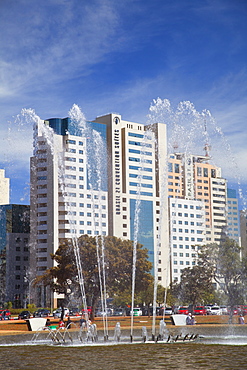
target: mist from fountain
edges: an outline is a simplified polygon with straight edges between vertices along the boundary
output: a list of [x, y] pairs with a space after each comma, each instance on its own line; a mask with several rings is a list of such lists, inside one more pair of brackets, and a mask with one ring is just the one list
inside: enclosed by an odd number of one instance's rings
[[[238, 184], [239, 197], [243, 204], [244, 209], [246, 209], [246, 201], [243, 196], [243, 192], [240, 185], [240, 180], [239, 171], [230, 146], [222, 130], [217, 124], [215, 119], [209, 110], [197, 111], [192, 103], [188, 101], [183, 101], [174, 109], [168, 99], [163, 99], [158, 98], [153, 100], [150, 106], [147, 118], [147, 124], [153, 124], [158, 122], [167, 124], [168, 134], [168, 159], [170, 154], [177, 153], [184, 153], [185, 157], [201, 152], [203, 148], [206, 156], [217, 166], [218, 159], [222, 157], [222, 152], [225, 152], [225, 157], [228, 165], [230, 166]], [[160, 182], [160, 198], [162, 204], [162, 199], [168, 199], [166, 183], [167, 185], [167, 179], [168, 169], [164, 168], [164, 178]], [[157, 282], [155, 278], [154, 291], [154, 301], [153, 308], [155, 305]], [[165, 289], [163, 319], [164, 320], [165, 307], [167, 296], [167, 291]], [[152, 335], [154, 339], [155, 327], [155, 316], [153, 316], [153, 330]], [[169, 242], [169, 255], [168, 264], [171, 257], [171, 239]], [[168, 280], [169, 267], [167, 265], [167, 282]], [[155, 277], [158, 266], [156, 264], [155, 269]], [[157, 254], [159, 251], [159, 246], [157, 243]], [[159, 158], [158, 149], [157, 147], [157, 157]], [[172, 218], [168, 222], [173, 223]], [[220, 146], [220, 153], [217, 151]], [[222, 143], [221, 147], [218, 141]], [[162, 214], [160, 220], [162, 223]], [[175, 203], [178, 200], [174, 199]]]
[[140, 222], [141, 200], [141, 194], [143, 175], [143, 168], [145, 164], [145, 154], [147, 145], [150, 145], [150, 139], [154, 146], [154, 136], [152, 132], [147, 129], [144, 134], [143, 140], [140, 149], [140, 166], [138, 170], [137, 180], [137, 187], [135, 204], [134, 225], [134, 232], [133, 251], [132, 274], [131, 305], [131, 331], [130, 336], [131, 342], [133, 339], [134, 315], [135, 290], [136, 276], [136, 268], [137, 250], [137, 246], [140, 228]]
[[[32, 123], [34, 132], [33, 139], [34, 156], [38, 148], [37, 144], [38, 130], [40, 130], [39, 134], [42, 134], [46, 140], [53, 156], [57, 156], [59, 172], [58, 173], [59, 186], [64, 200], [65, 208], [67, 212], [70, 229], [71, 233], [71, 237], [75, 258], [77, 268], [79, 287], [80, 287], [81, 297], [87, 321], [88, 321], [88, 316], [86, 294], [79, 249], [74, 217], [71, 208], [71, 202], [68, 198], [65, 186], [67, 182], [65, 175], [65, 170], [64, 166], [63, 153], [60, 153], [59, 148], [56, 148], [54, 142], [54, 131], [39, 118], [33, 109], [23, 109], [18, 117], [19, 122], [23, 120], [28, 124]], [[102, 140], [95, 131], [92, 133], [86, 124], [85, 118], [78, 106], [74, 105], [69, 113], [71, 120], [71, 124], [80, 129], [85, 142], [85, 146], [87, 147], [86, 142], [87, 137], [98, 138], [93, 140], [93, 144], [97, 144], [95, 146], [99, 151], [97, 156], [96, 154], [97, 172], [98, 178], [97, 183], [99, 190], [101, 186], [101, 177], [100, 172], [102, 165], [100, 165], [100, 155], [102, 152]], [[91, 193], [93, 193], [92, 178], [92, 153], [94, 145], [91, 145], [91, 148], [87, 149], [87, 158], [91, 158], [91, 162], [88, 160], [88, 179]], [[99, 243], [97, 243], [97, 247], [99, 268], [99, 278], [101, 285], [101, 292], [102, 296], [106, 297], [105, 282], [105, 270], [103, 273], [103, 282], [104, 288], [102, 288], [101, 270], [100, 267], [101, 266], [99, 254]], [[104, 246], [103, 242], [101, 244], [102, 248], [101, 252], [103, 256], [103, 271], [104, 269]], [[102, 298], [102, 302], [106, 302], [106, 298]]]
[[158, 122], [167, 124], [168, 134], [168, 155], [177, 152], [184, 153], [187, 155], [199, 153], [204, 149], [205, 155], [209, 157], [213, 165], [223, 167], [227, 164], [226, 169], [230, 176], [234, 178], [238, 186], [239, 197], [243, 205], [243, 209], [246, 210], [247, 203], [241, 185], [241, 175], [235, 159], [230, 145], [224, 133], [209, 110], [205, 109], [200, 112], [197, 111], [193, 103], [189, 101], [183, 101], [178, 104], [176, 108], [173, 108], [169, 100], [158, 98], [151, 103], [147, 117], [147, 122], [150, 124]]
[[[97, 229], [100, 236], [96, 235], [96, 249], [98, 265], [101, 303], [103, 313], [102, 317], [104, 328], [104, 334], [106, 339], [108, 336], [107, 309], [106, 296], [107, 298], [106, 285], [105, 264], [104, 239], [102, 236], [102, 209], [101, 205], [102, 185], [103, 180], [102, 177], [105, 172], [103, 165], [102, 154], [105, 150], [105, 144], [99, 132], [91, 128], [89, 124], [87, 124], [84, 114], [78, 106], [74, 104], [72, 108], [69, 112], [69, 116], [73, 125], [81, 130], [81, 136], [85, 139], [87, 175], [88, 185], [92, 200], [93, 210], [95, 210], [95, 195], [98, 199], [99, 203], [99, 208], [97, 211], [99, 214], [99, 226], [96, 227], [95, 212], [93, 212], [93, 230], [96, 231]], [[101, 247], [101, 254], [100, 251], [100, 245]]]

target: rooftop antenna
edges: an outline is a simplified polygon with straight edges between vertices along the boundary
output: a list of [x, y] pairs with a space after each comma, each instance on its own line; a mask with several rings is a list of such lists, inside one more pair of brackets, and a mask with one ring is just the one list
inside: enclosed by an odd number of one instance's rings
[[211, 148], [209, 144], [207, 143], [208, 135], [207, 130], [206, 119], [204, 119], [204, 132], [206, 140], [204, 148], [205, 152], [205, 156], [208, 157], [210, 157], [209, 152]]

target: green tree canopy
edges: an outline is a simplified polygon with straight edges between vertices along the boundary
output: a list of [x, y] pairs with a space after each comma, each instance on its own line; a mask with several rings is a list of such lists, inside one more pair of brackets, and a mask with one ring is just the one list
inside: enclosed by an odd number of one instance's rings
[[[107, 292], [111, 297], [131, 286], [132, 274], [133, 248], [133, 242], [129, 240], [123, 240], [119, 238], [110, 236], [102, 237], [93, 237], [86, 235], [82, 235], [78, 240], [78, 245], [82, 269], [87, 300], [89, 304], [95, 307], [100, 296], [100, 288], [99, 271], [97, 255], [98, 248], [100, 261], [102, 262], [102, 257], [101, 252], [103, 243], [105, 265], [106, 287]], [[41, 277], [38, 280], [49, 286], [56, 292], [65, 294], [66, 297], [69, 288], [78, 289], [79, 285], [78, 280], [78, 274], [72, 240], [66, 239], [61, 244], [52, 258], [55, 262], [55, 266], [47, 270], [45, 274]], [[148, 260], [148, 251], [139, 244], [137, 244], [136, 281], [136, 293], [146, 289], [152, 280], [152, 276], [150, 272], [153, 264]]]
[[173, 295], [177, 297], [179, 301], [188, 304], [194, 304], [192, 305], [198, 304], [204, 301], [206, 296], [213, 293], [212, 274], [212, 269], [209, 267], [207, 267], [196, 265], [191, 268], [186, 268], [182, 270], [181, 278], [181, 282], [172, 286], [172, 291]]
[[[173, 294], [181, 301], [184, 303], [198, 303], [203, 301], [207, 301], [209, 297], [213, 297], [222, 292], [228, 300], [225, 302], [231, 306], [238, 304], [244, 303], [246, 292], [245, 286], [247, 281], [247, 260], [241, 258], [241, 249], [235, 241], [226, 237], [220, 244], [213, 243], [202, 246], [200, 246], [197, 259], [197, 264], [192, 268], [187, 268], [182, 271], [180, 284], [173, 285], [172, 290]], [[213, 282], [217, 289], [216, 292], [213, 288]]]
[[246, 275], [247, 270], [246, 268], [247, 264], [245, 259], [241, 259], [241, 250], [237, 243], [233, 240], [226, 237], [223, 242], [219, 244], [209, 244], [202, 247], [198, 255], [198, 265], [206, 269], [211, 269], [213, 279], [223, 291], [226, 295], [228, 299], [228, 304], [232, 306], [244, 302]]

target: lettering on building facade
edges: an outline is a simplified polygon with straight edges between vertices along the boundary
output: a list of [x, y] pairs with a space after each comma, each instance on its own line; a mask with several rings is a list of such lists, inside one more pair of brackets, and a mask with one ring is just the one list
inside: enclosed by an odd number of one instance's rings
[[120, 193], [121, 189], [120, 184], [121, 184], [120, 177], [121, 179], [120, 162], [120, 130], [115, 128], [114, 133], [114, 161], [115, 181], [115, 211], [116, 215], [120, 215], [121, 211], [121, 198]]

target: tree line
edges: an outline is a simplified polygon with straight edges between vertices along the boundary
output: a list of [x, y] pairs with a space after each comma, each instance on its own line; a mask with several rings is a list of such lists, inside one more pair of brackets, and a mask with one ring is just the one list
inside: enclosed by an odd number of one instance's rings
[[[158, 285], [157, 304], [163, 304], [165, 295], [167, 298], [166, 305], [185, 304], [204, 304], [219, 301], [231, 306], [246, 303], [247, 259], [241, 256], [241, 249], [234, 240], [227, 238], [220, 244], [208, 244], [198, 247], [198, 253], [194, 266], [182, 270], [180, 283], [172, 282], [166, 294], [164, 286]], [[112, 236], [96, 237], [84, 235], [77, 240], [85, 288], [87, 303], [95, 310], [99, 302], [101, 294], [102, 264], [103, 259], [107, 295], [112, 298], [115, 306], [126, 306], [131, 304], [131, 290], [133, 255], [133, 242]], [[81, 301], [77, 267], [75, 258], [73, 241], [69, 239], [64, 239], [55, 253], [51, 255], [55, 263], [53, 267], [49, 269], [41, 276], [36, 279], [36, 284], [43, 284], [58, 293], [64, 294], [64, 305], [70, 304], [71, 299]], [[151, 273], [153, 265], [148, 259], [148, 250], [138, 243], [137, 245], [135, 295], [135, 305], [149, 305], [153, 304], [153, 293], [154, 279]], [[102, 249], [104, 253], [104, 259], [102, 255]], [[101, 266], [99, 271], [99, 261]]]

